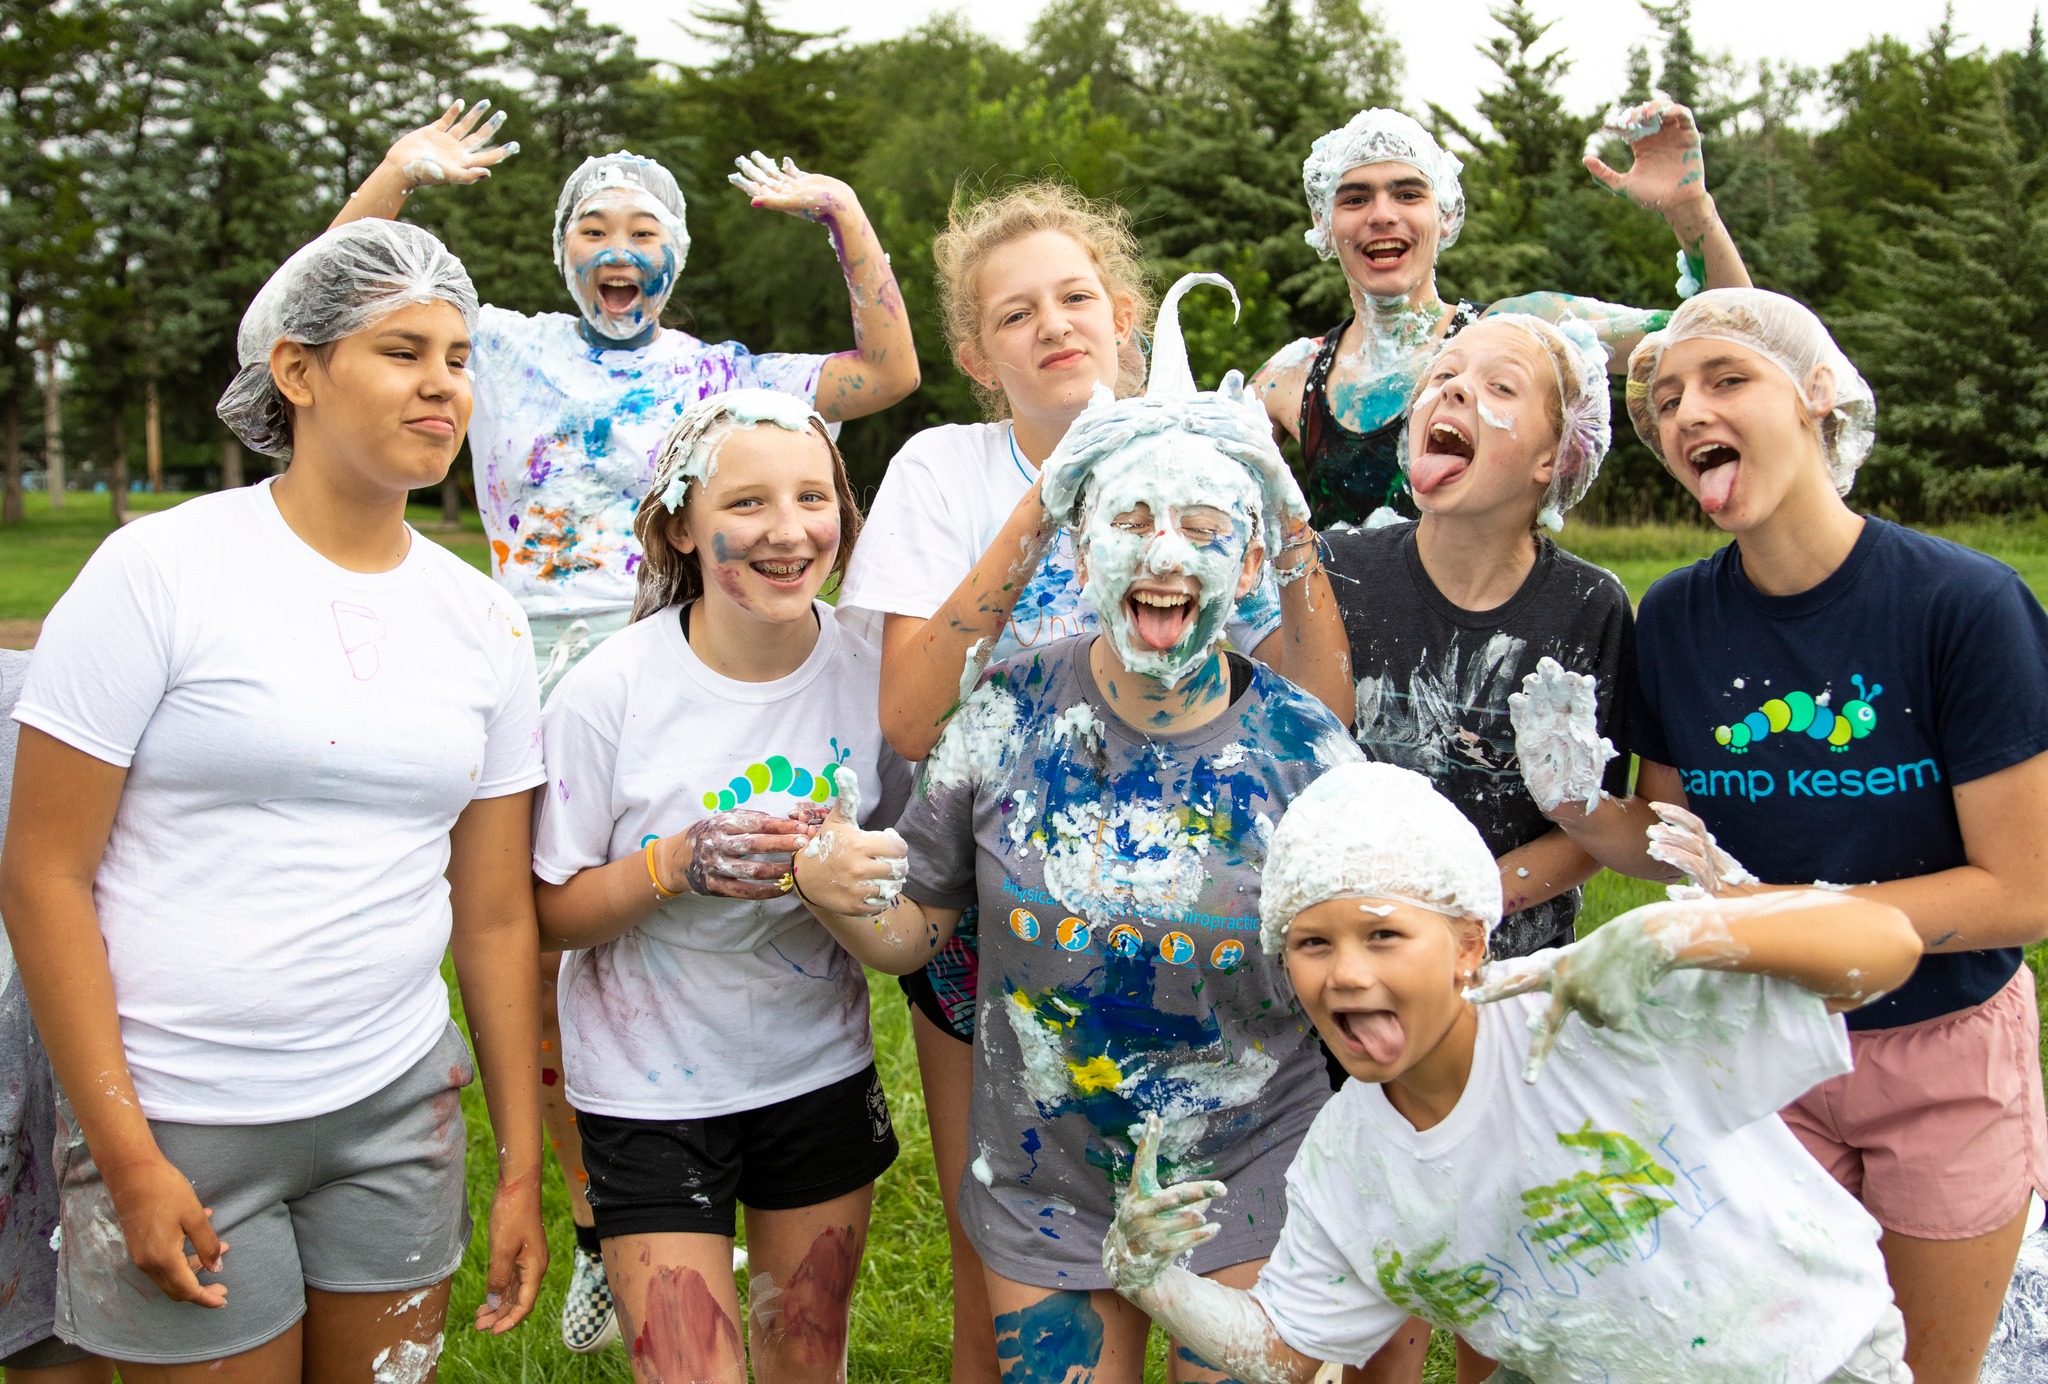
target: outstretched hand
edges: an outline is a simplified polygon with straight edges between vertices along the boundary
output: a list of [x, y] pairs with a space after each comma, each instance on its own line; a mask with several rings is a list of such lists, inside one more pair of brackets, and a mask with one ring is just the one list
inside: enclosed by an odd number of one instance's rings
[[489, 176], [491, 167], [520, 150], [516, 141], [494, 146], [489, 144], [507, 119], [507, 112], [501, 109], [485, 118], [491, 103], [485, 99], [465, 112], [465, 102], [456, 99], [438, 119], [399, 138], [388, 151], [384, 162], [399, 170], [411, 188], [431, 184], [469, 185]]
[[736, 159], [737, 171], [728, 175], [728, 181], [748, 195], [754, 207], [785, 212], [815, 222], [829, 221], [858, 206], [858, 200], [850, 186], [837, 178], [804, 172], [790, 158], [782, 158], [779, 168], [766, 154], [757, 151]]
[[1687, 809], [1671, 804], [1654, 802], [1650, 805], [1661, 821], [1648, 827], [1648, 856], [1681, 871], [1696, 888], [1711, 896], [1722, 896], [1734, 892], [1746, 892], [1744, 887], [1759, 884], [1759, 879], [1719, 845], [1702, 820]]
[[1118, 1202], [1115, 1218], [1102, 1246], [1102, 1262], [1113, 1287], [1128, 1295], [1149, 1288], [1174, 1261], [1215, 1237], [1223, 1227], [1206, 1219], [1206, 1209], [1227, 1192], [1223, 1182], [1211, 1180], [1191, 1181], [1162, 1189], [1158, 1180], [1157, 1163], [1162, 1124], [1156, 1114], [1148, 1114], [1135, 1153], [1132, 1177]]
[[1585, 168], [1608, 190], [1636, 204], [1668, 216], [1675, 209], [1705, 196], [1704, 162], [1699, 131], [1689, 108], [1667, 100], [1654, 100], [1611, 115], [1602, 133], [1627, 139], [1634, 159], [1629, 170], [1620, 173], [1590, 152], [1583, 159]]
[[900, 897], [908, 874], [908, 845], [893, 828], [873, 833], [860, 827], [861, 793], [857, 772], [843, 765], [836, 773], [838, 791], [831, 812], [793, 864], [796, 883], [803, 897], [818, 908], [843, 917], [875, 917], [890, 910]]
[[1524, 678], [1521, 691], [1510, 695], [1508, 705], [1521, 773], [1533, 800], [1546, 816], [1556, 814], [1567, 804], [1583, 803], [1588, 814], [1599, 805], [1603, 773], [1616, 753], [1611, 742], [1597, 732], [1596, 678], [1566, 670], [1548, 655], [1540, 660], [1536, 671]]

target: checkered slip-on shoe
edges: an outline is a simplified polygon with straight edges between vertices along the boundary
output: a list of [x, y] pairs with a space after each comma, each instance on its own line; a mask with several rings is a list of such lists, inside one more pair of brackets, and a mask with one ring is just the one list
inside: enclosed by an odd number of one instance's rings
[[571, 1352], [584, 1355], [597, 1354], [619, 1339], [617, 1316], [601, 1258], [590, 1255], [579, 1246], [573, 1249], [573, 1272], [561, 1316], [561, 1332], [564, 1343]]

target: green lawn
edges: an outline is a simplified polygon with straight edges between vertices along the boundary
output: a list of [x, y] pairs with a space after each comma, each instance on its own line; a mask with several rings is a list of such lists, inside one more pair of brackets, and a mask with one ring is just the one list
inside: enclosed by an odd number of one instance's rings
[[[880, 1183], [868, 1253], [856, 1300], [849, 1378], [861, 1381], [932, 1381], [947, 1378], [949, 1354], [949, 1270], [943, 1221], [905, 1005], [893, 981], [871, 975], [876, 1047], [904, 1155]], [[480, 1232], [456, 1280], [441, 1378], [454, 1384], [582, 1384], [585, 1380], [627, 1384], [631, 1375], [622, 1351], [587, 1360], [567, 1353], [554, 1327], [567, 1274], [552, 1271], [533, 1321], [504, 1338], [482, 1338], [467, 1327], [484, 1295], [484, 1226], [496, 1158], [481, 1095], [474, 1087], [464, 1095], [470, 1130], [471, 1197]], [[51, 513], [45, 495], [32, 494], [24, 526], [0, 532], [0, 621], [40, 620], [111, 526], [105, 495], [71, 495], [63, 512]], [[1572, 525], [1561, 536], [1566, 547], [1614, 571], [1637, 599], [1659, 575], [1715, 550], [1722, 538], [1711, 530], [1682, 526], [1610, 529]], [[2048, 517], [2015, 522], [1987, 522], [1935, 530], [2012, 564], [2041, 598], [2048, 601]], [[1622, 911], [1661, 896], [1657, 887], [1605, 873], [1588, 885], [1584, 925], [1594, 928]], [[415, 506], [409, 516], [417, 528], [486, 571], [487, 553], [478, 517], [470, 512], [457, 530], [442, 530], [438, 506]], [[551, 1173], [544, 1207], [556, 1265], [566, 1264], [572, 1242], [566, 1199], [559, 1175]], [[1441, 1333], [1429, 1369], [1430, 1384], [1448, 1384], [1453, 1375]], [[134, 496], [136, 512], [166, 507], [185, 496]], [[1156, 1332], [1146, 1379], [1164, 1381], [1163, 1353]], [[2048, 947], [2029, 949], [2037, 975], [2048, 962]]]

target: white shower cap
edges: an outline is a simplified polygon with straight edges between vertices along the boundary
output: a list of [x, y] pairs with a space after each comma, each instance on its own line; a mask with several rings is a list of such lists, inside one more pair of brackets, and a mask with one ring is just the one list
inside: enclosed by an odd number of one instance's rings
[[1497, 863], [1473, 824], [1422, 775], [1393, 765], [1367, 762], [1340, 765], [1316, 780], [1289, 804], [1273, 834], [1262, 876], [1260, 900], [1260, 945], [1269, 954], [1278, 954], [1295, 916], [1309, 907], [1339, 896], [1381, 898], [1481, 922], [1489, 937], [1501, 921], [1502, 894]]
[[1438, 203], [1441, 230], [1438, 253], [1454, 245], [1463, 226], [1466, 207], [1460, 179], [1463, 161], [1440, 145], [1417, 121], [1402, 112], [1383, 108], [1361, 110], [1344, 126], [1317, 138], [1303, 166], [1303, 184], [1314, 224], [1303, 238], [1325, 261], [1335, 257], [1336, 249], [1329, 235], [1335, 192], [1346, 172], [1362, 165], [1401, 161], [1415, 166], [1430, 184]]
[[407, 305], [444, 301], [456, 307], [473, 334], [478, 312], [477, 294], [463, 265], [432, 233], [410, 223], [364, 218], [332, 228], [300, 248], [277, 269], [252, 301], [240, 324], [237, 340], [239, 372], [219, 400], [215, 412], [253, 452], [288, 458], [292, 448], [290, 409], [270, 374], [271, 351], [281, 339], [322, 346], [363, 330], [389, 313]]
[[1639, 439], [1664, 461], [1651, 392], [1664, 351], [1674, 344], [1691, 339], [1717, 339], [1740, 345], [1768, 359], [1787, 375], [1811, 415], [1819, 421], [1824, 456], [1838, 493], [1848, 495], [1858, 469], [1875, 441], [1876, 404], [1873, 392], [1813, 312], [1790, 297], [1754, 288], [1721, 288], [1700, 293], [1680, 305], [1665, 328], [1644, 338], [1630, 357], [1626, 404]]
[[553, 252], [558, 269], [566, 276], [569, 272], [565, 249], [568, 230], [592, 203], [603, 197], [617, 196], [660, 222], [674, 244], [678, 274], [686, 260], [690, 242], [686, 226], [686, 201], [674, 176], [658, 162], [622, 150], [586, 159], [567, 179], [559, 195], [553, 231]]

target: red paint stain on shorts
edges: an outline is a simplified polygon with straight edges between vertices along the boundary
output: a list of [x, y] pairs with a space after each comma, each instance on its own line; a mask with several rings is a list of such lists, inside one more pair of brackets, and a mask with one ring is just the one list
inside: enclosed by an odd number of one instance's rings
[[643, 1324], [632, 1346], [632, 1357], [652, 1384], [687, 1384], [743, 1377], [738, 1330], [711, 1292], [703, 1276], [694, 1269], [665, 1266], [657, 1270], [647, 1289]]

